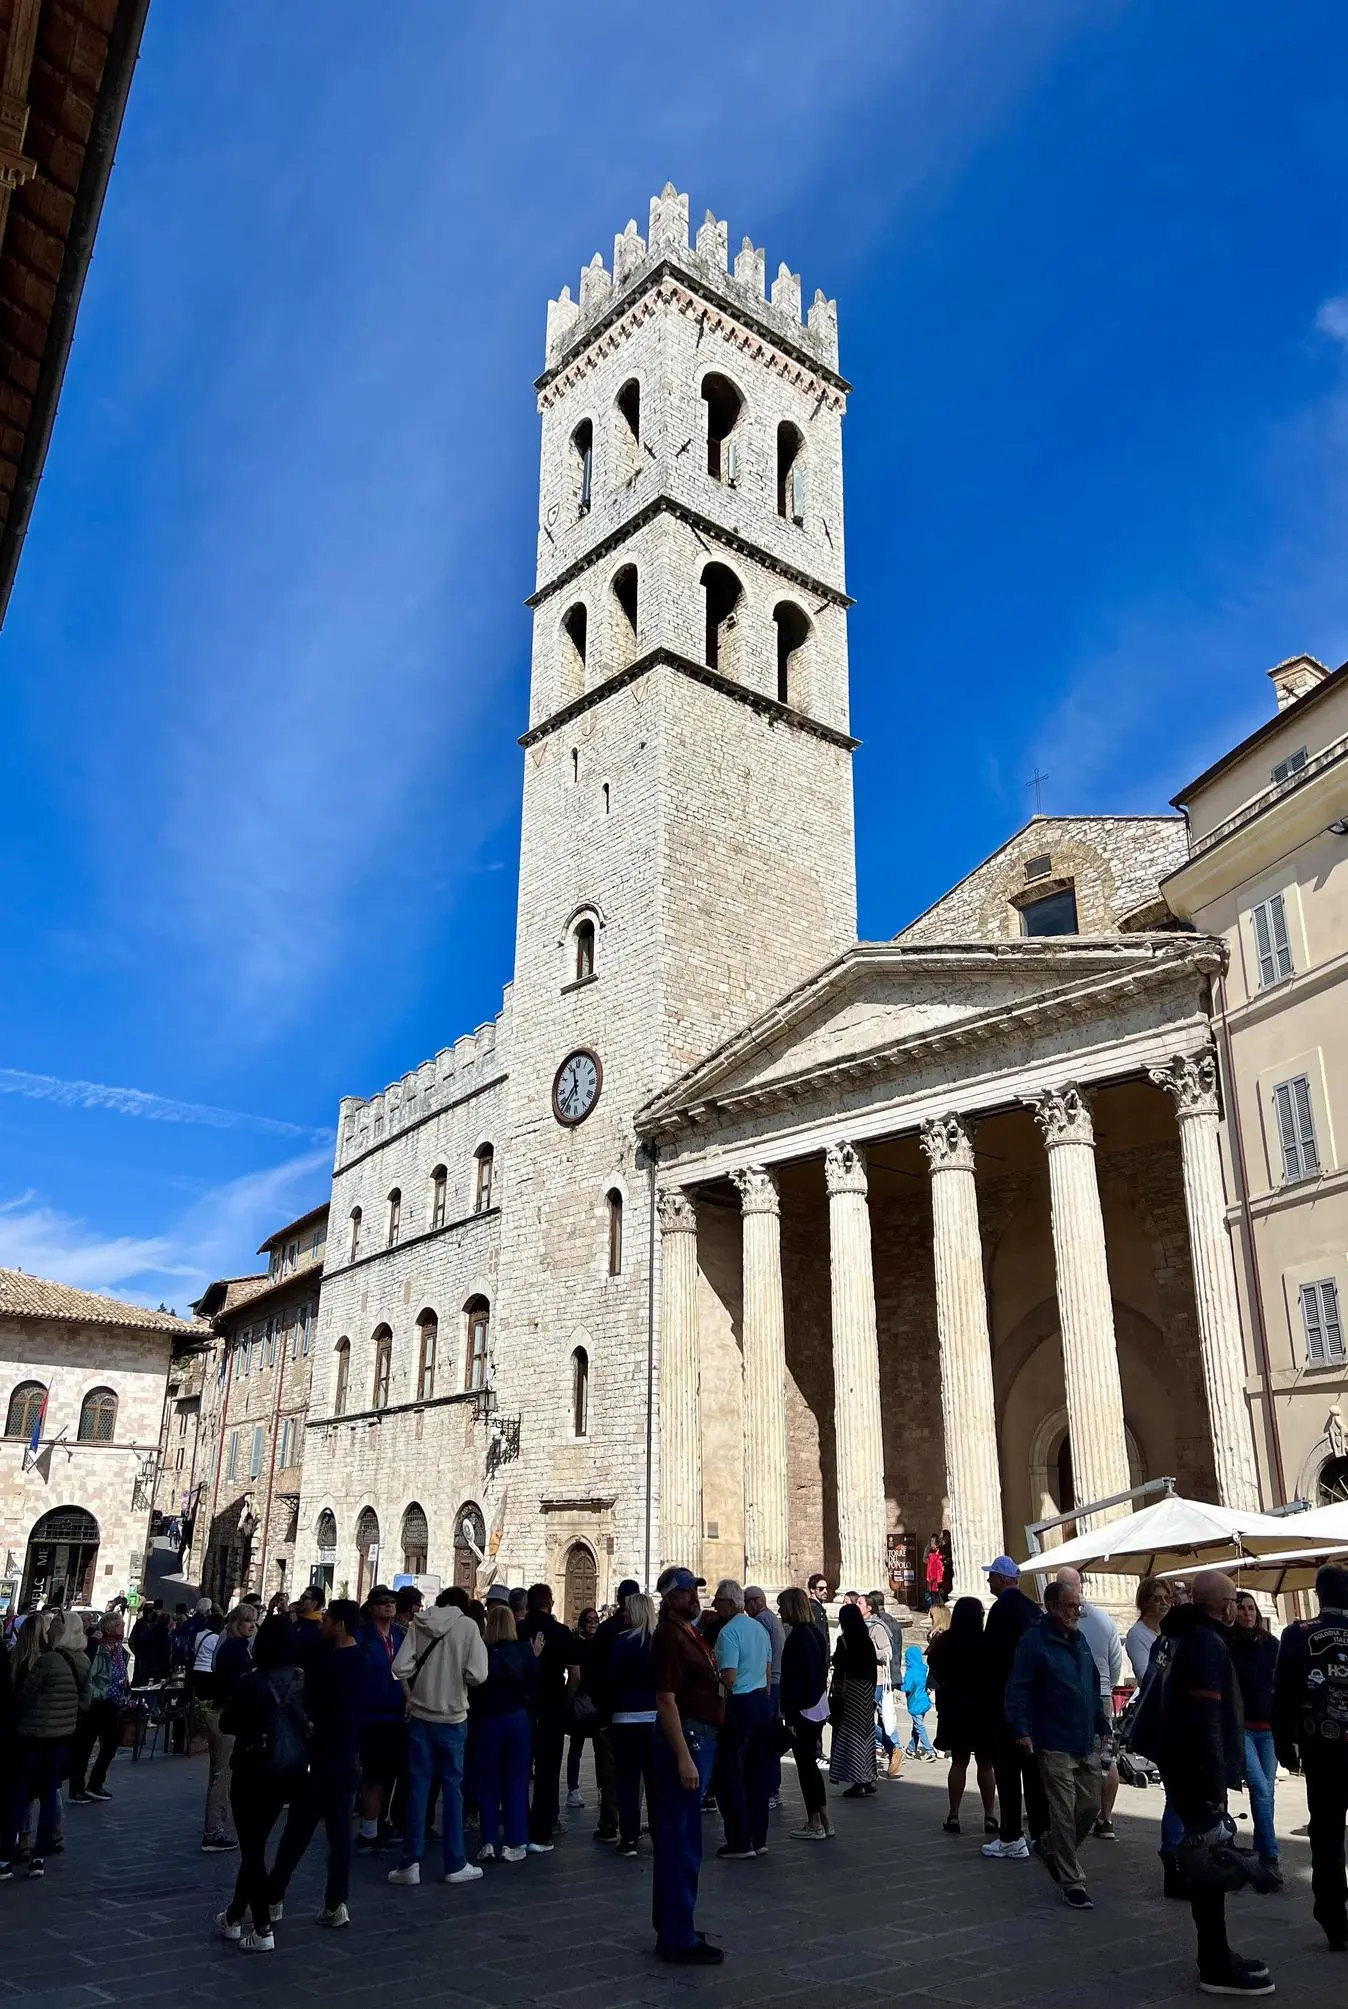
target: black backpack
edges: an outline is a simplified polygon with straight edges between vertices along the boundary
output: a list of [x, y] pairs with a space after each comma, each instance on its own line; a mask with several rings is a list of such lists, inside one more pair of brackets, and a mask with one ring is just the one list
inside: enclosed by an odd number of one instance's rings
[[268, 1684], [275, 1698], [276, 1707], [261, 1737], [260, 1746], [268, 1768], [279, 1778], [292, 1779], [308, 1770], [311, 1727], [303, 1708], [304, 1676], [299, 1668], [280, 1668], [268, 1676]]
[[1165, 1683], [1177, 1644], [1175, 1639], [1163, 1633], [1154, 1642], [1145, 1677], [1116, 1727], [1116, 1750], [1158, 1766], [1162, 1749]]

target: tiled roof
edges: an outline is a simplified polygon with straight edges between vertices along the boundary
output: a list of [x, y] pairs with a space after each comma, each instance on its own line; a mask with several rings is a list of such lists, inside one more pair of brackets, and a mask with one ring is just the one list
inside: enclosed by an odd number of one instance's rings
[[0, 1268], [0, 1316], [38, 1318], [90, 1325], [99, 1324], [178, 1334], [200, 1331], [200, 1326], [172, 1315], [8, 1269]]
[[225, 1280], [225, 1297], [219, 1310], [225, 1312], [234, 1310], [266, 1289], [270, 1280], [265, 1273]]

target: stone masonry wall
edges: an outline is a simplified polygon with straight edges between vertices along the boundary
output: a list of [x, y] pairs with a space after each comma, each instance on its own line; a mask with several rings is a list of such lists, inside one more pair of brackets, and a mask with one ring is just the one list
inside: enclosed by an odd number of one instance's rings
[[1115, 933], [1123, 916], [1157, 898], [1160, 880], [1188, 856], [1183, 817], [1085, 816], [1034, 818], [1004, 846], [898, 934], [898, 941], [972, 941], [1011, 938], [1022, 933], [1020, 914], [1012, 898], [1033, 893], [1040, 880], [1027, 880], [1026, 862], [1047, 855], [1051, 866], [1042, 876], [1044, 891], [1067, 879], [1075, 885], [1079, 930], [1083, 935]]

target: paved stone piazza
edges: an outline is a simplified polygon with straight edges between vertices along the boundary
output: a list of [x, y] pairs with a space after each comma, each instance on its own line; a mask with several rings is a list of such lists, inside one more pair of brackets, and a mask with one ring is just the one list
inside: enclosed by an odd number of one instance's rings
[[[323, 1854], [317, 1842], [294, 1880], [275, 1954], [249, 1957], [210, 1936], [211, 1919], [231, 1889], [237, 1857], [197, 1853], [205, 1759], [159, 1759], [133, 1767], [124, 1753], [110, 1773], [111, 1805], [68, 1810], [66, 1852], [50, 1862], [45, 1883], [0, 1886], [0, 1931], [7, 1927], [0, 2001], [22, 1999], [26, 2009], [95, 2009], [102, 2003], [350, 2004], [436, 2004], [442, 2009], [529, 2003], [615, 2009], [631, 2004], [789, 2004], [808, 2009], [899, 2000], [994, 2009], [1021, 2002], [1051, 2009], [1126, 2009], [1198, 2002], [1189, 1908], [1161, 1900], [1155, 1851], [1161, 1799], [1156, 1789], [1120, 1792], [1116, 1845], [1088, 1842], [1082, 1851], [1097, 1909], [1070, 1916], [1038, 1865], [984, 1863], [976, 1813], [959, 1839], [942, 1835], [945, 1765], [913, 1767], [869, 1803], [829, 1798], [838, 1841], [818, 1847], [791, 1843], [801, 1804], [789, 1764], [766, 1861], [704, 1864], [699, 1923], [728, 1950], [721, 1969], [667, 1969], [651, 1956], [649, 1856], [623, 1863], [592, 1842], [593, 1773], [585, 1766], [586, 1807], [551, 1857], [491, 1867], [472, 1888], [391, 1889], [383, 1880], [391, 1855], [353, 1864], [351, 1930], [328, 1934], [311, 1922], [319, 1904]], [[1344, 2001], [1348, 1961], [1329, 1954], [1310, 1917], [1308, 1843], [1291, 1835], [1305, 1820], [1304, 1797], [1296, 1780], [1278, 1787], [1278, 1825], [1288, 1886], [1280, 1896], [1231, 1900], [1234, 1945], [1269, 1961], [1282, 2003], [1325, 2005]], [[709, 1816], [703, 1829], [709, 1853], [720, 1841], [720, 1822]]]

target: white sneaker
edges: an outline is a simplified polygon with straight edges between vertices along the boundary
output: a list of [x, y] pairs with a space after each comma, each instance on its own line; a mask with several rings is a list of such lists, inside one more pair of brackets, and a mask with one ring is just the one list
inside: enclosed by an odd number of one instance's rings
[[215, 1915], [214, 1927], [218, 1936], [233, 1942], [241, 1941], [243, 1929], [241, 1923], [231, 1921], [225, 1911]]
[[577, 1788], [572, 1788], [567, 1792], [566, 1803], [567, 1808], [583, 1808], [585, 1803], [581, 1791]]
[[526, 1854], [540, 1854], [554, 1852], [554, 1843], [539, 1843], [531, 1841], [526, 1844]]
[[1025, 1838], [1021, 1836], [1010, 1842], [1004, 1842], [999, 1838], [982, 1845], [981, 1854], [988, 1859], [1021, 1861], [1029, 1859], [1029, 1849]]
[[473, 1864], [466, 1863], [459, 1869], [446, 1875], [444, 1881], [451, 1884], [462, 1884], [481, 1879], [484, 1873], [480, 1866]]
[[259, 1933], [255, 1928], [242, 1936], [239, 1942], [239, 1952], [259, 1952], [275, 1950], [274, 1937], [270, 1931]]
[[283, 1902], [277, 1902], [269, 1905], [269, 1919], [272, 1924], [283, 1921]]
[[517, 1847], [504, 1847], [501, 1858], [504, 1862], [515, 1863], [526, 1860], [528, 1852], [526, 1845]]
[[486, 1844], [478, 1851], [477, 1862], [482, 1863], [494, 1861], [496, 1857], [496, 1847], [491, 1844]]
[[418, 1886], [420, 1882], [419, 1862], [415, 1861], [405, 1866], [396, 1868], [389, 1872], [387, 1880], [390, 1884], [408, 1886]]
[[342, 1902], [329, 1910], [325, 1908], [317, 1915], [316, 1923], [334, 1929], [338, 1929], [348, 1926], [350, 1922], [350, 1914], [346, 1904]]

